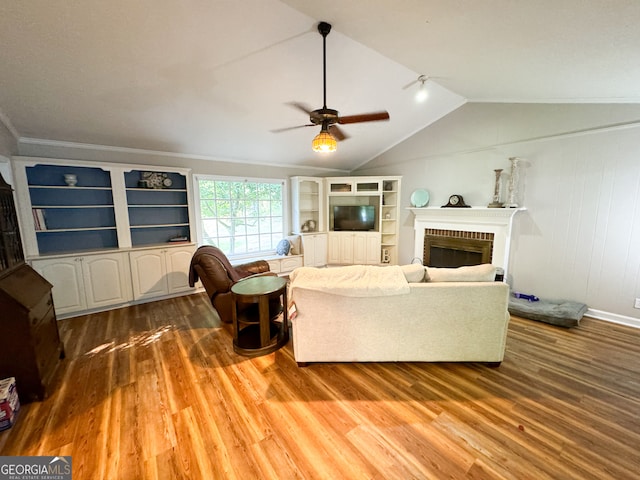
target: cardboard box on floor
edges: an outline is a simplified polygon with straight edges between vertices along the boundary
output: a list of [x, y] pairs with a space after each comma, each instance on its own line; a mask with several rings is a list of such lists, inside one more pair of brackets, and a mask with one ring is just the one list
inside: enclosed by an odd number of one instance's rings
[[15, 423], [17, 414], [20, 408], [20, 406], [16, 384], [15, 377], [10, 377], [0, 381], [0, 431], [8, 429]]

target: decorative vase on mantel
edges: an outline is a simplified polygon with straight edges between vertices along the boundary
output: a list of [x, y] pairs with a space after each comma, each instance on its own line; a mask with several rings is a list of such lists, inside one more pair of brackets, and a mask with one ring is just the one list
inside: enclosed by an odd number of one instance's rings
[[504, 169], [495, 169], [495, 180], [494, 193], [492, 201], [488, 206], [488, 208], [503, 208], [504, 204], [501, 201], [501, 196], [500, 192], [501, 184], [501, 174]]
[[518, 199], [519, 173], [519, 163], [521, 159], [517, 157], [510, 157], [509, 159], [511, 163], [511, 175], [508, 188], [508, 198], [505, 206], [508, 208], [519, 208]]

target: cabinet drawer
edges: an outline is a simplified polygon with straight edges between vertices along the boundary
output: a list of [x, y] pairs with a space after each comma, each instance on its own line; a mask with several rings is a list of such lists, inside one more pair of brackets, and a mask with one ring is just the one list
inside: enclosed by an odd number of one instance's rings
[[281, 269], [281, 265], [280, 260], [267, 260], [268, 264], [269, 262], [270, 271], [276, 273], [280, 273]]
[[53, 300], [51, 294], [49, 293], [41, 299], [31, 310], [29, 313], [29, 321], [32, 328], [40, 324], [44, 318], [48, 315], [50, 310], [52, 311], [53, 304]]

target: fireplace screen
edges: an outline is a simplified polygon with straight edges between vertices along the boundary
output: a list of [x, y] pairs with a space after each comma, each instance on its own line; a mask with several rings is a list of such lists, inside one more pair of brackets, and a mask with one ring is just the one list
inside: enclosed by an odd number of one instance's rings
[[493, 233], [432, 229], [425, 229], [423, 262], [425, 266], [440, 267], [456, 267], [488, 263], [492, 263]]

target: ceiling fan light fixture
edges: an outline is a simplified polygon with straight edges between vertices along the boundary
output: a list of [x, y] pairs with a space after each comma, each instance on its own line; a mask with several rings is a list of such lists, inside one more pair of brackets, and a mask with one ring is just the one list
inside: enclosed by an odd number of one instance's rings
[[314, 152], [327, 153], [335, 152], [337, 149], [337, 141], [327, 130], [323, 128], [317, 136], [313, 139], [312, 144], [312, 148]]

